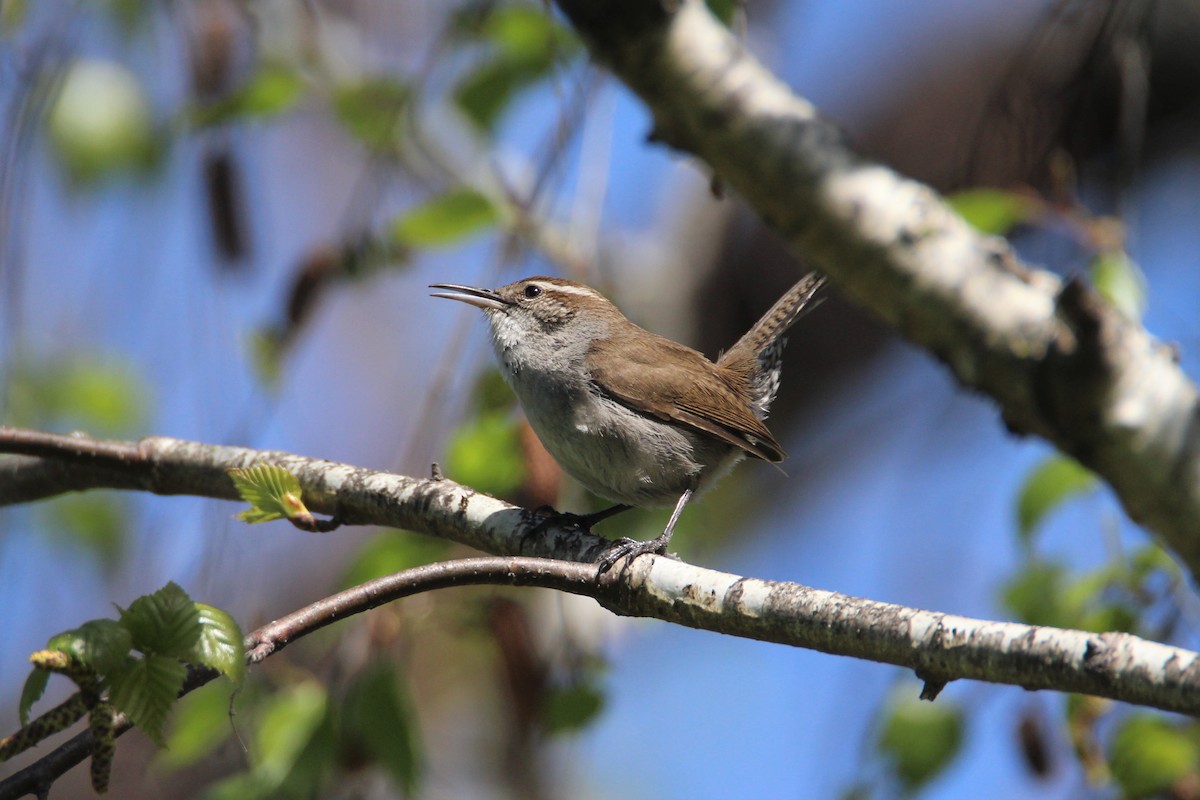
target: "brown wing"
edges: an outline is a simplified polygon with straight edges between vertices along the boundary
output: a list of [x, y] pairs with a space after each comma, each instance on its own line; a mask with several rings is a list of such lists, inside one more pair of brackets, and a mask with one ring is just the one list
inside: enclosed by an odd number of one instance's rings
[[[628, 335], [621, 332], [611, 339], [596, 340], [587, 357], [591, 379], [601, 391], [632, 410], [712, 435], [758, 458], [774, 463], [782, 461], [785, 455], [780, 445], [736, 390], [736, 375], [708, 361], [701, 353], [664, 338], [654, 336], [654, 346], [631, 345]], [[643, 335], [654, 335], [638, 330]]]

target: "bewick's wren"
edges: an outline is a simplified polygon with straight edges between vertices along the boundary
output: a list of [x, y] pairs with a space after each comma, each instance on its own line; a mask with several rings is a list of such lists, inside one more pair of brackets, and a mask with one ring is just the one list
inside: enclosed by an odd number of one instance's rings
[[501, 371], [517, 395], [535, 433], [564, 470], [592, 492], [619, 505], [579, 519], [588, 525], [632, 506], [676, 505], [663, 534], [647, 543], [623, 539], [601, 562], [602, 572], [622, 557], [665, 552], [680, 514], [692, 495], [710, 486], [747, 454], [776, 464], [785, 454], [763, 422], [779, 386], [784, 335], [824, 281], [814, 273], [796, 283], [736, 344], [712, 363], [701, 353], [636, 326], [599, 292], [579, 283], [547, 277], [530, 277], [493, 290], [450, 284], [433, 284], [431, 288], [449, 290], [432, 296], [462, 301], [484, 310]]

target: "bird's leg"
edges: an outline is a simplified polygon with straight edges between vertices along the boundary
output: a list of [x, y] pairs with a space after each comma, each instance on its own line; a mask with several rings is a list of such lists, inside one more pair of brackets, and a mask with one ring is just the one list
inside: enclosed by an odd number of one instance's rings
[[658, 554], [665, 553], [683, 509], [692, 496], [696, 488], [694, 484], [686, 489], [680, 497], [662, 534], [650, 541], [639, 541], [626, 538], [614, 542], [614, 547], [608, 551], [599, 563], [599, 574], [606, 572], [618, 561], [626, 557], [631, 562], [642, 554], [653, 553]]

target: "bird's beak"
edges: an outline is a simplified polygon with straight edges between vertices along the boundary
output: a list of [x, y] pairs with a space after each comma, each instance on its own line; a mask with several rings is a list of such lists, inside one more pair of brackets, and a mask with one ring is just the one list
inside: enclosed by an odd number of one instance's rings
[[501, 298], [494, 290], [451, 284], [433, 284], [428, 288], [451, 290], [447, 292], [437, 292], [432, 294], [433, 297], [449, 299], [460, 301], [484, 310], [498, 310], [506, 308], [510, 303]]

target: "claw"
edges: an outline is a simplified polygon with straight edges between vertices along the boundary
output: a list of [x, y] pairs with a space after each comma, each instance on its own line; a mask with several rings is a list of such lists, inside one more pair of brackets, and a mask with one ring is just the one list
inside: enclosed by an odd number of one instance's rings
[[[654, 539], [645, 542], [624, 538], [615, 542], [615, 546], [599, 562], [598, 577], [603, 575], [620, 559], [627, 558], [629, 564], [638, 557], [647, 553], [660, 554], [665, 553], [672, 536], [676, 524], [683, 509], [695, 491], [695, 484], [684, 491], [679, 499], [663, 533]], [[610, 508], [609, 513], [617, 513]]]
[[598, 575], [602, 575], [613, 567], [619, 561], [626, 558], [630, 563], [641, 555], [650, 554], [662, 554], [666, 552], [667, 541], [661, 536], [649, 541], [642, 541], [625, 538], [614, 541], [612, 546], [599, 561]]

